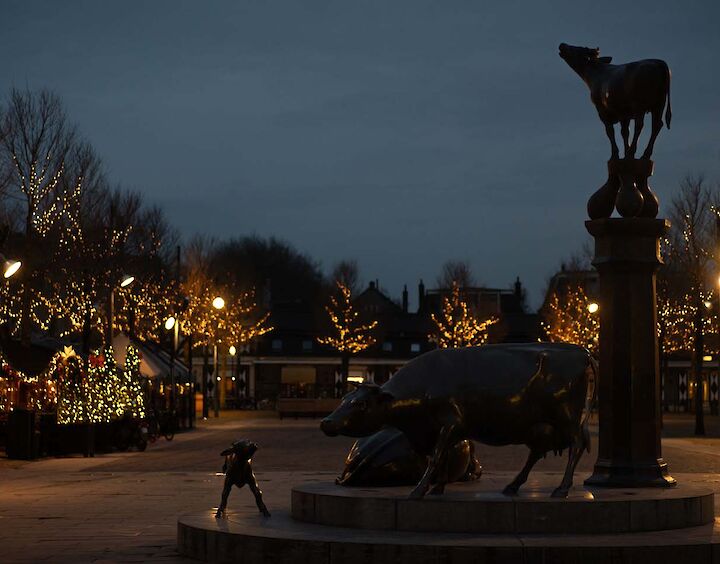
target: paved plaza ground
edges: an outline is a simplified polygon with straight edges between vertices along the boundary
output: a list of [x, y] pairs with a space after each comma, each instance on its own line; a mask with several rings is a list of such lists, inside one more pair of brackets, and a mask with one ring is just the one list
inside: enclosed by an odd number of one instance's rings
[[[218, 503], [223, 477], [218, 473], [223, 462], [218, 453], [237, 438], [246, 437], [257, 441], [261, 447], [255, 458], [256, 471], [271, 511], [274, 502], [289, 498], [290, 485], [306, 480], [308, 475], [326, 471], [329, 481], [339, 472], [352, 439], [326, 437], [318, 430], [318, 420], [279, 420], [271, 412], [237, 412], [200, 424], [197, 430], [179, 435], [171, 442], [160, 441], [148, 447], [148, 451], [100, 455], [94, 458], [52, 458], [29, 462], [0, 459], [0, 562], [193, 562], [179, 556], [175, 549], [176, 521], [179, 514], [209, 510]], [[720, 417], [708, 417], [707, 423], [708, 438], [692, 438], [693, 418], [687, 415], [668, 415], [665, 420], [663, 450], [672, 472], [684, 481], [705, 482], [720, 493]], [[495, 448], [478, 445], [479, 457], [487, 473], [518, 471], [527, 455], [523, 446]], [[565, 458], [549, 456], [537, 465], [537, 472], [559, 472], [564, 468]], [[244, 490], [231, 494], [229, 507], [253, 506], [250, 492]], [[591, 471], [595, 452], [582, 459], [577, 476], [578, 483]]]

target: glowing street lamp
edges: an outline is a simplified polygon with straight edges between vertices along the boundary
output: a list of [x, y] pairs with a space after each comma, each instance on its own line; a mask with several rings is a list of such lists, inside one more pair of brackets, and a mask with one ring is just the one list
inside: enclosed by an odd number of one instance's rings
[[218, 296], [213, 299], [212, 304], [212, 305], [215, 309], [220, 310], [224, 308], [225, 306], [225, 301], [222, 297]]
[[121, 279], [119, 284], [121, 288], [125, 288], [127, 287], [134, 282], [135, 278], [133, 275], [131, 275], [125, 274]]
[[169, 316], [166, 320], [164, 325], [166, 330], [172, 330], [176, 323], [176, 320], [174, 316]]
[[0, 262], [2, 262], [3, 268], [3, 278], [7, 279], [11, 278], [19, 270], [22, 265], [21, 261], [13, 259], [5, 259], [4, 255], [0, 254]]
[[229, 348], [229, 354], [234, 357], [236, 355], [237, 351], [235, 346], [233, 345], [232, 344]]
[[708, 300], [709, 301], [705, 301], [704, 304], [707, 309], [710, 309], [712, 306], [712, 302]]
[[587, 307], [589, 313], [593, 314], [597, 312], [599, 309], [599, 305], [595, 302], [591, 302]]

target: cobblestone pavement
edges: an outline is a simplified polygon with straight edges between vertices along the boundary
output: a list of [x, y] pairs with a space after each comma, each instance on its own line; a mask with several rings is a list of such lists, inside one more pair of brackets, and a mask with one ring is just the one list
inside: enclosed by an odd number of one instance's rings
[[[328, 480], [339, 471], [352, 439], [326, 437], [319, 432], [317, 420], [279, 420], [269, 413], [243, 412], [201, 424], [197, 430], [179, 435], [171, 442], [161, 441], [149, 446], [148, 451], [100, 455], [95, 458], [58, 458], [27, 462], [0, 459], [0, 562], [192, 562], [178, 556], [174, 548], [177, 515], [209, 509], [217, 504], [222, 482], [220, 451], [238, 437], [250, 437], [262, 446], [255, 457], [255, 467], [272, 511], [272, 500], [289, 495], [289, 485], [302, 480], [305, 473], [327, 472]], [[708, 418], [708, 438], [692, 438], [693, 419], [685, 414], [666, 417], [664, 455], [674, 474], [694, 473], [683, 480], [708, 483], [720, 492], [720, 417]], [[517, 471], [524, 461], [527, 450], [521, 446], [497, 448], [478, 445], [478, 456], [487, 472]], [[549, 456], [538, 464], [537, 471], [555, 472], [563, 470], [565, 458]], [[583, 458], [578, 471], [578, 482], [592, 470], [593, 454]], [[253, 504], [248, 491], [232, 493], [229, 504]]]

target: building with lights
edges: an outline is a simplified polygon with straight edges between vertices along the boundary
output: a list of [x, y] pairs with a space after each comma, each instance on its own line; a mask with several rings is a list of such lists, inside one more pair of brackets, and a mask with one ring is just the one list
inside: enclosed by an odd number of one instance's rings
[[[340, 366], [341, 362], [338, 352], [318, 342], [330, 329], [327, 314], [322, 308], [296, 303], [276, 304], [272, 305], [270, 322], [275, 329], [233, 356], [224, 351], [220, 356], [220, 372], [212, 377], [219, 382], [222, 404], [229, 409], [243, 404], [250, 398], [261, 406], [299, 405], [296, 400], [308, 400], [333, 405], [341, 388]], [[409, 294], [406, 286], [399, 300], [393, 300], [380, 287], [378, 281], [372, 281], [351, 303], [363, 322], [377, 321], [377, 328], [373, 330], [374, 344], [350, 358], [348, 380], [382, 383], [409, 360], [436, 347], [429, 337], [435, 327], [430, 315], [440, 310], [443, 297], [450, 293], [450, 289], [426, 289], [421, 281], [417, 290], [417, 308], [412, 312], [409, 307]], [[495, 316], [499, 319], [490, 336], [490, 342], [509, 342], [536, 341], [539, 334], [538, 315], [525, 312], [522, 287], [518, 279], [511, 289], [463, 288], [463, 293], [482, 316]], [[195, 357], [192, 370], [198, 383], [202, 381], [203, 359]]]

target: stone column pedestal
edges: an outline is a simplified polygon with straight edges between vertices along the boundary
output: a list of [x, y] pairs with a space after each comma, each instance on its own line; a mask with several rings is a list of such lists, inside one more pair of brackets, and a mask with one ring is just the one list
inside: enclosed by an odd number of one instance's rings
[[675, 486], [661, 455], [661, 416], [656, 291], [656, 272], [661, 262], [659, 251], [659, 239], [669, 228], [668, 220], [636, 217], [598, 219], [586, 221], [586, 227], [595, 240], [595, 264], [600, 276], [600, 346], [598, 386], [599, 435], [598, 456], [592, 476], [585, 481], [586, 485], [616, 487]]

